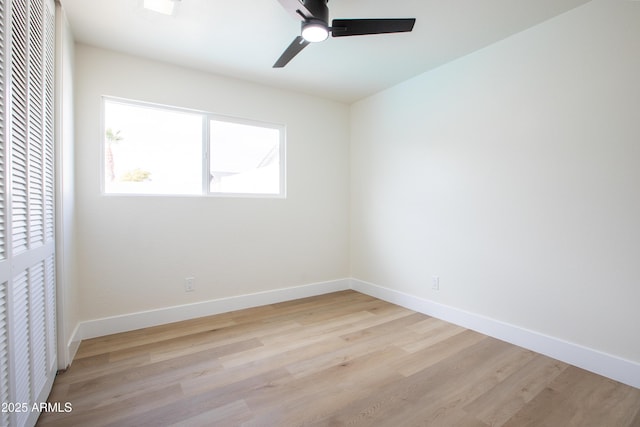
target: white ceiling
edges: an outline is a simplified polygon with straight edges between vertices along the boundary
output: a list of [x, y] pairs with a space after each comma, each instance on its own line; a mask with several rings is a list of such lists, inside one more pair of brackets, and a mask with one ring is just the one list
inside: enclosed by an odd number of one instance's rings
[[142, 9], [142, 0], [60, 0], [68, 16], [76, 41], [144, 57], [278, 87], [291, 89], [345, 102], [355, 101], [505, 38], [589, 1], [585, 0], [332, 0], [328, 3], [331, 18], [417, 18], [413, 33], [336, 38], [310, 45], [283, 69], [273, 69], [272, 65], [300, 31], [300, 24], [274, 0], [180, 0], [174, 16], [165, 16]]

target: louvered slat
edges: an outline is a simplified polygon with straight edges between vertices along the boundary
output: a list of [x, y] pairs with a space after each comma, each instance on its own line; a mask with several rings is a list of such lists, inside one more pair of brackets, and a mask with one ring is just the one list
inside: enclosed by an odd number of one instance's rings
[[[0, 4], [0, 260], [6, 259], [6, 223], [5, 216], [6, 194], [5, 175], [6, 167], [6, 129], [5, 118], [6, 94], [4, 86], [5, 78], [5, 27], [4, 25], [6, 12], [3, 0]], [[0, 425], [4, 425], [2, 418], [0, 418]]]
[[45, 261], [45, 281], [46, 303], [46, 325], [47, 329], [46, 333], [48, 341], [47, 344], [47, 358], [48, 368], [51, 372], [56, 370], [56, 350], [57, 346], [56, 339], [56, 293], [55, 270], [55, 257], [52, 253]]
[[[9, 380], [8, 376], [9, 370], [9, 354], [8, 335], [9, 331], [8, 318], [8, 294], [7, 289], [8, 283], [6, 282], [0, 284], [0, 402], [10, 402], [9, 397]], [[0, 412], [0, 425], [5, 426], [9, 426], [9, 418], [8, 413]]]
[[[36, 393], [44, 387], [47, 377], [46, 332], [45, 293], [45, 262], [41, 261], [29, 269], [28, 280], [28, 284], [30, 296], [30, 309], [29, 313], [30, 317], [31, 359], [31, 370], [33, 391]], [[31, 396], [31, 402], [38, 397], [35, 394]]]
[[54, 11], [50, 8], [46, 8], [45, 19], [45, 84], [44, 97], [45, 113], [44, 152], [44, 181], [45, 217], [44, 221], [45, 231], [45, 241], [52, 241], [54, 237], [55, 224], [54, 220], [55, 206], [54, 194], [55, 196], [55, 167], [54, 169], [55, 157], [54, 145], [55, 137], [54, 128], [55, 58], [55, 16]]
[[[12, 322], [14, 347], [13, 352], [13, 358], [15, 374], [15, 391], [14, 402], [31, 402], [31, 380], [30, 357], [31, 352], [29, 330], [30, 328], [28, 280], [28, 276], [27, 271], [24, 271], [13, 278], [12, 313]], [[28, 415], [23, 413], [18, 413], [16, 416], [18, 420], [18, 425], [24, 425]]]
[[[45, 107], [44, 158], [44, 178], [45, 216], [44, 221], [46, 242], [54, 241], [55, 235], [55, 130], [54, 126], [55, 94], [55, 39], [56, 35], [55, 8], [45, 7], [45, 79], [44, 102]], [[57, 372], [57, 336], [56, 305], [55, 254], [51, 254], [45, 261], [46, 332], [47, 340], [46, 352], [47, 356], [47, 366], [50, 372]]]
[[42, 23], [44, 22], [43, 0], [30, 0], [29, 22], [30, 22], [28, 67], [28, 156], [27, 166], [29, 207], [28, 212], [29, 223], [28, 230], [28, 246], [31, 248], [39, 246], [44, 242], [44, 207], [43, 174], [44, 164], [43, 160], [44, 130], [44, 110], [43, 106], [44, 90], [43, 64], [44, 60], [44, 36]]
[[13, 0], [11, 3], [12, 7], [11, 20], [11, 83], [10, 116], [12, 133], [11, 144], [12, 153], [11, 160], [11, 177], [12, 187], [11, 210], [12, 235], [11, 237], [13, 253], [17, 254], [26, 250], [28, 242], [28, 186], [27, 161], [28, 155], [27, 134], [28, 130], [27, 109], [27, 51], [28, 47], [27, 38], [28, 21], [26, 0]]

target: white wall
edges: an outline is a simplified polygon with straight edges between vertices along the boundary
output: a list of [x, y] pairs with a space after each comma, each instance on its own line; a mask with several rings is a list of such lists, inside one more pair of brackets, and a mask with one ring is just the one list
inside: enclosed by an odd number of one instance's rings
[[[635, 362], [640, 362], [640, 145], [640, 3], [621, 0], [597, 0], [473, 54], [352, 105], [351, 185], [352, 199], [351, 254], [352, 276], [361, 280], [508, 323]], [[440, 291], [431, 290], [431, 276], [440, 276]]]
[[[79, 299], [81, 320], [89, 320], [343, 278], [348, 277], [349, 202], [348, 172], [349, 110], [347, 105], [189, 70], [82, 45], [76, 45], [76, 173]], [[287, 125], [287, 171], [288, 197], [284, 199], [180, 197], [129, 197], [105, 196], [100, 193], [101, 132], [100, 115], [102, 94], [201, 110], [221, 114]], [[183, 282], [186, 276], [195, 276], [196, 292], [184, 293]]]

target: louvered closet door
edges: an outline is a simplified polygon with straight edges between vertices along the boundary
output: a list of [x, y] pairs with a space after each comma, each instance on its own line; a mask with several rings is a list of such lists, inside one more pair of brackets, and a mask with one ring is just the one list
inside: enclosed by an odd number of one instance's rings
[[14, 405], [4, 407], [5, 411], [0, 413], [0, 426], [32, 426], [37, 420], [39, 403], [45, 402], [52, 385], [56, 367], [54, 220], [54, 82], [55, 8], [52, 0], [0, 0], [0, 45], [1, 58], [0, 119], [0, 236], [0, 400]]
[[[5, 49], [5, 26], [6, 11], [4, 1], [0, 1], [0, 402], [9, 402], [10, 395], [9, 382], [9, 336], [8, 313], [8, 279], [10, 275], [9, 263], [7, 262], [5, 241], [6, 235], [6, 223], [5, 219], [6, 209], [6, 106], [5, 74], [6, 70]], [[0, 426], [9, 426], [9, 414], [5, 412], [0, 412]]]

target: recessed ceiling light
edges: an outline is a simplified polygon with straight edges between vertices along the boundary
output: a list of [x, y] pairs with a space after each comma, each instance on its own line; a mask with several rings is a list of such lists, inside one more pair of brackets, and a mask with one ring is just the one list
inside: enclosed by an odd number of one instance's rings
[[143, 7], [148, 10], [167, 15], [173, 15], [176, 1], [180, 0], [143, 0]]

